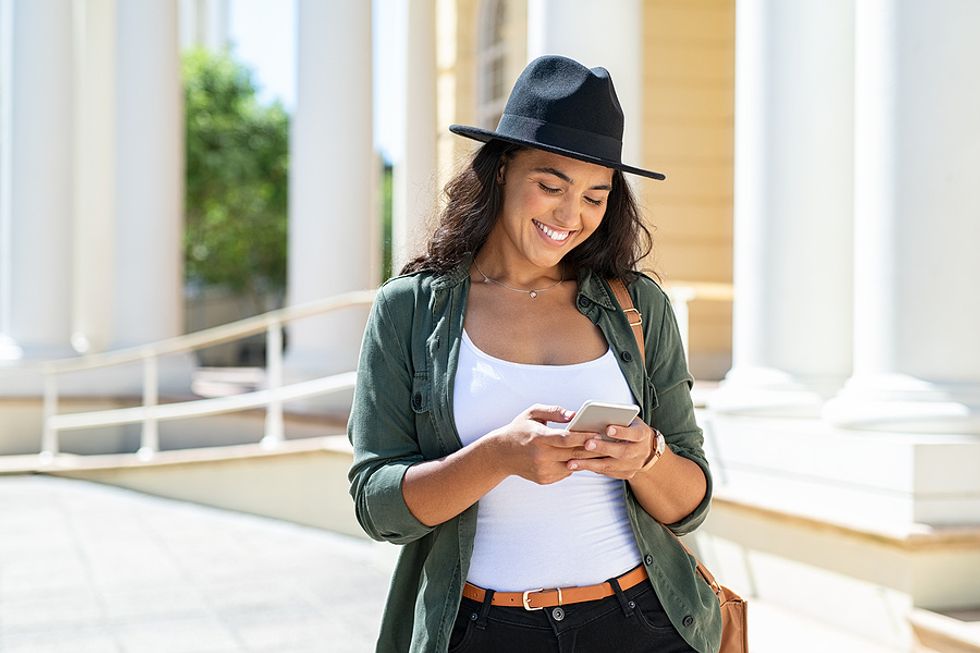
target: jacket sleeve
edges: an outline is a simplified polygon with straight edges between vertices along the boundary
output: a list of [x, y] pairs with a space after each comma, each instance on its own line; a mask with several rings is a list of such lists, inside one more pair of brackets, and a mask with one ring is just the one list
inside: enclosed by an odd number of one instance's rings
[[402, 333], [395, 327], [383, 286], [378, 292], [367, 322], [361, 347], [347, 435], [353, 447], [353, 463], [349, 472], [350, 492], [354, 502], [356, 516], [361, 526], [372, 539], [404, 544], [421, 538], [434, 529], [419, 521], [409, 510], [402, 494], [402, 484], [407, 468], [423, 460], [415, 430], [414, 413], [411, 407], [411, 372], [410, 333]]
[[[648, 280], [654, 287], [653, 292], [658, 299], [654, 306], [662, 305], [662, 310], [652, 310], [654, 321], [645, 343], [647, 372], [656, 392], [658, 403], [652, 414], [652, 426], [664, 434], [666, 441], [672, 452], [696, 463], [703, 471], [706, 482], [705, 496], [698, 506], [687, 516], [675, 523], [665, 526], [677, 535], [685, 535], [695, 530], [706, 518], [713, 490], [712, 476], [703, 450], [703, 432], [696, 422], [691, 392], [694, 380], [688, 369], [686, 358], [676, 318], [668, 297], [658, 285]], [[655, 327], [658, 316], [660, 325]], [[648, 337], [655, 334], [655, 338]]]

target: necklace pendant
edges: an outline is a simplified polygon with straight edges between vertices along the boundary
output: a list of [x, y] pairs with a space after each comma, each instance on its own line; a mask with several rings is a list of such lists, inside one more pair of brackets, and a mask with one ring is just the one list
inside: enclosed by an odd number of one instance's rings
[[530, 298], [533, 299], [537, 297], [537, 292], [533, 290], [531, 291], [529, 291]]

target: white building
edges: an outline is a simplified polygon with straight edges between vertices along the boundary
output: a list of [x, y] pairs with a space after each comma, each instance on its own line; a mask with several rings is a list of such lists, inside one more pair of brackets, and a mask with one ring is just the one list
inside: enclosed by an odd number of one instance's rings
[[[716, 483], [714, 508], [697, 544], [715, 574], [737, 590], [902, 652], [941, 631], [942, 614], [980, 607], [980, 296], [972, 286], [980, 276], [980, 200], [972, 174], [980, 168], [980, 87], [976, 83], [980, 3], [961, 0], [617, 0], [411, 0], [406, 23], [406, 157], [397, 166], [396, 260], [407, 258], [434, 209], [431, 197], [469, 144], [447, 134], [450, 122], [493, 125], [507, 91], [529, 57], [551, 51], [611, 70], [628, 116], [625, 159], [668, 173], [666, 183], [636, 182], [658, 232], [654, 264], [671, 281], [734, 283], [734, 305], [693, 301], [691, 311], [690, 363], [698, 379], [723, 379], [700, 413]], [[1, 17], [0, 117], [0, 359], [28, 361], [160, 340], [180, 333], [181, 139], [178, 3], [161, 0], [3, 0]], [[294, 303], [378, 284], [373, 189], [370, 3], [298, 0], [298, 90], [291, 145], [289, 298]], [[298, 378], [352, 368], [362, 314], [307, 323], [292, 332], [287, 367]], [[9, 368], [0, 381], [4, 393], [37, 394], [37, 385]], [[342, 187], [353, 204], [338, 208], [330, 187]], [[187, 368], [175, 363], [173, 385]]]

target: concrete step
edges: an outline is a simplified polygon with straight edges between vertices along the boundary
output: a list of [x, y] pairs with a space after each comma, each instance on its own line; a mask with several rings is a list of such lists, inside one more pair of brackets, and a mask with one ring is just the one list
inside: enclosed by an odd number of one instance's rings
[[753, 653], [827, 653], [899, 653], [899, 649], [864, 638], [768, 602], [748, 597], [748, 628], [749, 650]]
[[980, 608], [970, 610], [942, 611], [931, 611], [923, 609], [914, 609], [908, 618], [919, 647], [918, 653], [980, 653]]

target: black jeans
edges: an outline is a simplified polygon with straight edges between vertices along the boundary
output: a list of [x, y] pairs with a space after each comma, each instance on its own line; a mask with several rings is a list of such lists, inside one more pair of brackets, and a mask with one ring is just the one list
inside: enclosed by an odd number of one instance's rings
[[532, 611], [517, 607], [491, 606], [493, 591], [488, 590], [483, 604], [463, 597], [450, 638], [449, 653], [492, 652], [519, 653], [603, 653], [609, 651], [620, 653], [686, 653], [694, 651], [682, 638], [670, 622], [652, 585], [647, 580], [623, 592], [612, 580], [615, 595], [603, 599]]

